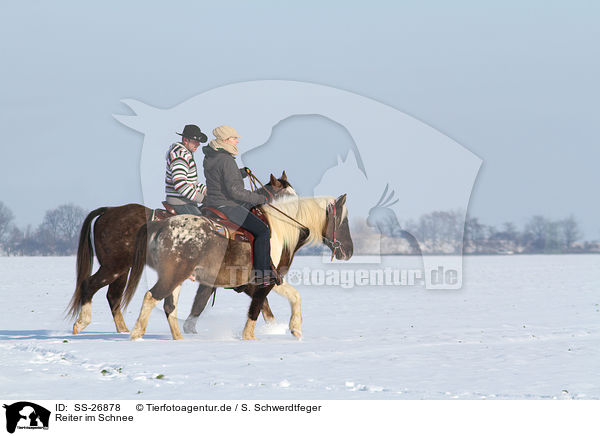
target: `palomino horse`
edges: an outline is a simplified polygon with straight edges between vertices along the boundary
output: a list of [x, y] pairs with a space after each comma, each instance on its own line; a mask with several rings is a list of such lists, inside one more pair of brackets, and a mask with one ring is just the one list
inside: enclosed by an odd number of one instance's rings
[[[131, 335], [132, 340], [141, 338], [145, 333], [151, 311], [164, 298], [172, 296], [172, 305], [165, 310], [173, 339], [182, 339], [177, 320], [177, 303], [182, 282], [193, 274], [200, 285], [212, 290], [217, 287], [234, 288], [248, 284], [250, 280], [252, 261], [250, 245], [246, 242], [230, 241], [213, 232], [209, 218], [186, 215], [180, 215], [142, 226], [137, 234], [132, 267], [123, 301], [129, 301], [138, 283], [146, 263], [157, 271], [158, 281], [145, 295], [140, 314]], [[269, 223], [271, 231], [271, 258], [281, 275], [287, 272], [297, 250], [304, 245], [323, 243], [331, 249], [332, 255], [341, 260], [347, 260], [352, 256], [353, 246], [349, 228], [344, 194], [338, 198], [328, 197], [277, 200], [273, 204], [260, 206]], [[254, 330], [260, 309], [273, 285], [254, 288], [242, 339], [255, 339]], [[220, 263], [214, 259], [222, 259]]]
[[[76, 288], [67, 309], [72, 318], [79, 317], [73, 326], [73, 334], [78, 334], [90, 324], [92, 315], [91, 308], [92, 298], [99, 289], [108, 285], [107, 298], [118, 333], [129, 332], [122, 316], [122, 310], [127, 306], [121, 301], [133, 259], [133, 252], [136, 234], [140, 227], [150, 220], [153, 210], [138, 204], [130, 204], [117, 207], [103, 207], [90, 212], [83, 222], [77, 255], [77, 269]], [[275, 198], [290, 196], [297, 197], [296, 193], [288, 182], [284, 171], [280, 179], [270, 176], [270, 182], [258, 191], [264, 193], [266, 188]], [[96, 273], [92, 275], [93, 257], [91, 234], [92, 222], [98, 217], [94, 224], [94, 248], [100, 267]], [[266, 320], [275, 319], [266, 301], [262, 311]], [[203, 294], [196, 298], [200, 306], [201, 299], [210, 297]], [[169, 304], [170, 299], [166, 299], [164, 304]]]

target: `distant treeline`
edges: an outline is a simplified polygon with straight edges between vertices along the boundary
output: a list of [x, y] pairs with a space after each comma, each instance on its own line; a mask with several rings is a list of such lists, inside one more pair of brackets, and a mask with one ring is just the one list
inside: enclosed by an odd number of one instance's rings
[[[417, 220], [411, 220], [401, 223], [396, 220], [358, 219], [350, 223], [356, 254], [416, 254], [420, 253], [439, 254], [458, 254], [462, 251], [467, 254], [557, 253], [583, 253], [600, 252], [600, 244], [596, 241], [582, 241], [578, 223], [572, 215], [561, 220], [554, 221], [537, 215], [532, 217], [521, 230], [514, 224], [508, 221], [499, 227], [485, 225], [476, 218], [468, 216], [463, 229], [461, 223], [463, 214], [458, 211], [438, 211], [423, 215]], [[0, 254], [14, 256], [52, 256], [72, 255], [76, 253], [81, 225], [88, 212], [76, 205], [66, 203], [46, 212], [42, 222], [38, 227], [27, 226], [24, 230], [13, 223], [14, 215], [0, 200]], [[298, 254], [319, 254], [323, 252], [323, 247], [307, 247]]]
[[[578, 224], [573, 215], [554, 221], [538, 215], [531, 217], [521, 230], [513, 222], [507, 222], [499, 227], [487, 225], [480, 222], [478, 218], [468, 216], [463, 227], [462, 222], [463, 213], [459, 211], [437, 211], [420, 216], [419, 220], [408, 220], [401, 223], [394, 217], [387, 215], [365, 219], [355, 219], [351, 224], [351, 228], [356, 254], [422, 254], [504, 254], [567, 253], [600, 253], [600, 243], [596, 241], [581, 241], [582, 234]], [[301, 254], [320, 254], [324, 250], [319, 247], [310, 247], [302, 250]]]
[[36, 227], [28, 226], [24, 229], [20, 228], [13, 223], [14, 215], [10, 209], [0, 202], [0, 254], [15, 256], [55, 256], [72, 255], [76, 253], [81, 226], [88, 212], [78, 206], [71, 204], [62, 205], [46, 212], [42, 223]]

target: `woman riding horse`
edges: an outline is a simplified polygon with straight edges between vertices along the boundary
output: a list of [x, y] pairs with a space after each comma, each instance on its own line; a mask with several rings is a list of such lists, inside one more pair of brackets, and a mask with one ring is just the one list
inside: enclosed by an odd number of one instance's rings
[[235, 157], [238, 153], [239, 134], [233, 127], [222, 125], [213, 130], [214, 139], [210, 141], [208, 146], [204, 146], [202, 150], [205, 155], [203, 163], [207, 190], [204, 206], [217, 209], [226, 215], [229, 220], [252, 233], [254, 237], [253, 248], [253, 261], [252, 284], [260, 285], [281, 284], [281, 279], [276, 270], [272, 267], [270, 257], [270, 232], [268, 226], [256, 216], [250, 212], [250, 208], [267, 203], [268, 198], [264, 195], [244, 189], [243, 177], [247, 176], [247, 169], [239, 170], [235, 162]]

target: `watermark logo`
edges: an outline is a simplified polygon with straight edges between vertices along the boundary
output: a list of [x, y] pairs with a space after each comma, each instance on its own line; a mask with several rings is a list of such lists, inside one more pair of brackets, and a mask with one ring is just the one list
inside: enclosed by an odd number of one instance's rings
[[49, 427], [50, 411], [43, 407], [34, 403], [28, 402], [18, 402], [10, 405], [4, 405], [6, 417], [6, 428], [9, 433], [14, 433], [16, 429], [34, 430], [39, 429], [47, 430]]
[[291, 269], [286, 276], [287, 282], [293, 286], [333, 286], [345, 289], [368, 286], [389, 286], [398, 287], [423, 286], [428, 282], [437, 287], [446, 287], [451, 288], [457, 285], [458, 274], [456, 270], [446, 270], [440, 266], [437, 270], [429, 271], [430, 275], [427, 279], [422, 269], [406, 269], [387, 267], [380, 268], [349, 268], [333, 269], [313, 268]]
[[[350, 262], [358, 268], [363, 264], [379, 263], [383, 255], [399, 252], [421, 256], [423, 264], [423, 284], [428, 289], [459, 289], [462, 285], [462, 242], [467, 209], [474, 182], [482, 161], [467, 149], [435, 129], [399, 110], [366, 97], [332, 87], [310, 83], [280, 80], [264, 80], [233, 84], [210, 90], [168, 109], [159, 109], [132, 99], [122, 100], [136, 115], [114, 115], [118, 121], [144, 134], [140, 171], [144, 202], [149, 208], [159, 207], [164, 197], [165, 152], [183, 126], [193, 122], [209, 133], [216, 126], [226, 124], [234, 127], [240, 134], [238, 166], [248, 166], [261, 178], [286, 171], [290, 182], [301, 196], [327, 195], [337, 197], [346, 192], [348, 215], [354, 246], [354, 255]], [[456, 271], [456, 278], [437, 280], [434, 271]], [[195, 160], [202, 161], [201, 151]], [[411, 220], [415, 220], [415, 225], [406, 225]]]

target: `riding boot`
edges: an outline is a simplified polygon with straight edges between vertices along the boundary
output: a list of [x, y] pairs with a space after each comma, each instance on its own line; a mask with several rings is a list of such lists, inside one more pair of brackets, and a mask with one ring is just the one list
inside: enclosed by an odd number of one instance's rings
[[259, 286], [276, 285], [281, 285], [282, 281], [281, 276], [276, 269], [272, 268], [267, 270], [257, 269], [252, 269], [250, 284]]
[[271, 275], [271, 272], [275, 279], [275, 284], [277, 285], [281, 285], [283, 278], [281, 274], [279, 272], [275, 267], [272, 262], [271, 260], [270, 263], [271, 269], [270, 273]]
[[266, 271], [264, 276], [266, 281], [267, 280], [276, 285], [281, 285], [282, 281], [282, 277], [276, 269], [273, 269], [269, 271]]

